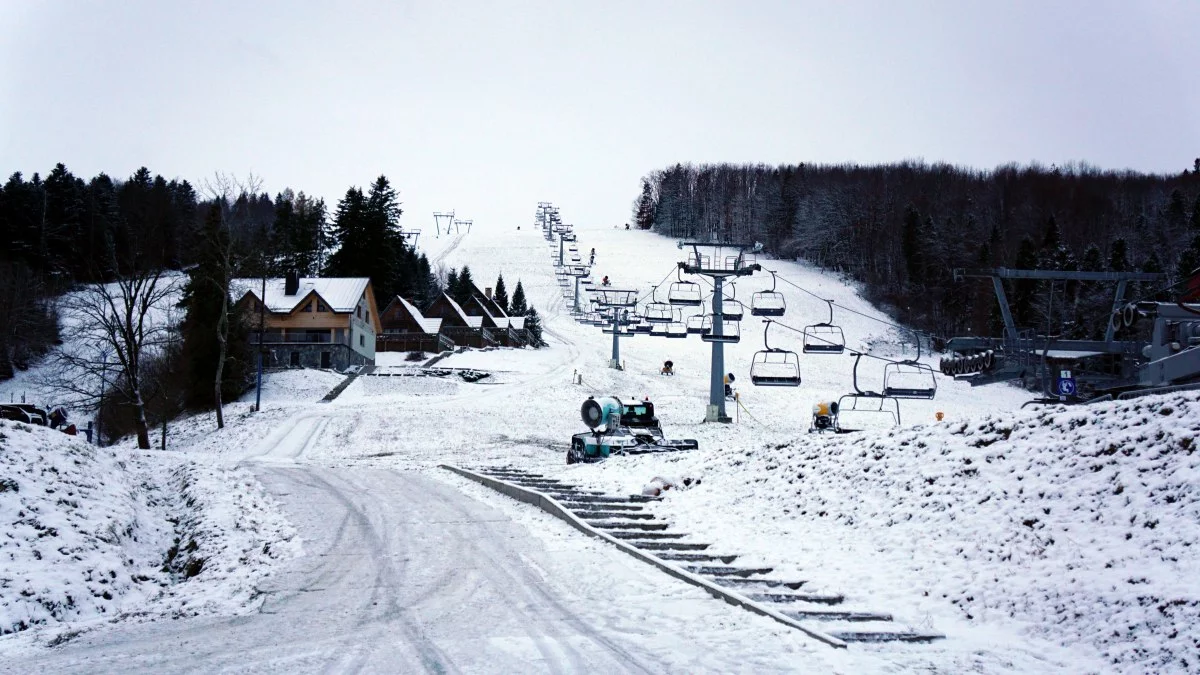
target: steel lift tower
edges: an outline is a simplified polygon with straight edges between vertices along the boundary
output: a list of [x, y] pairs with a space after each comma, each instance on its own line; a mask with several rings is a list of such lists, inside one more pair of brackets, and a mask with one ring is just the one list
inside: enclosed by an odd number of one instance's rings
[[446, 223], [445, 232], [448, 236], [455, 216], [454, 210], [447, 212], [434, 212], [433, 216], [435, 220], [435, 224], [436, 232], [435, 237], [439, 237], [442, 232], [441, 221], [445, 220]]
[[724, 323], [723, 302], [724, 292], [723, 285], [726, 278], [748, 276], [762, 269], [754, 260], [754, 254], [761, 250], [761, 244], [718, 243], [704, 242], [679, 242], [679, 249], [689, 250], [686, 261], [677, 264], [684, 273], [708, 277], [713, 283], [712, 310], [713, 315], [711, 332], [706, 338], [712, 345], [710, 384], [710, 398], [705, 417], [706, 422], [730, 423], [732, 419], [726, 414], [724, 380], [725, 369], [723, 348], [725, 342], [723, 334]]
[[635, 334], [628, 330], [622, 330], [622, 326], [627, 326], [632, 323], [629, 310], [637, 306], [637, 292], [632, 290], [623, 290], [607, 288], [594, 290], [597, 305], [610, 313], [611, 327], [603, 329], [605, 333], [612, 333], [612, 351], [610, 363], [610, 367], [618, 370], [622, 369], [620, 358], [619, 343], [620, 339], [631, 337]]

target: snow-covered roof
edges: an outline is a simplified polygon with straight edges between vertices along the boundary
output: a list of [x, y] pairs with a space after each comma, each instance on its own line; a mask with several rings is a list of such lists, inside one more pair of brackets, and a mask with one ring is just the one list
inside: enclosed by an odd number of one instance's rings
[[[333, 312], [353, 312], [364, 292], [370, 280], [364, 276], [354, 278], [301, 278], [296, 295], [286, 295], [284, 278], [267, 279], [265, 304], [270, 312], [285, 313], [295, 310], [302, 300], [312, 292], [316, 293]], [[251, 293], [257, 299], [262, 289], [262, 279], [245, 278], [231, 280], [231, 290], [235, 300], [242, 298], [247, 293]]]
[[442, 318], [430, 317], [424, 317], [420, 311], [413, 305], [402, 297], [396, 296], [399, 301], [425, 333], [430, 334], [435, 334], [439, 332], [442, 321]]
[[510, 326], [515, 329], [524, 329], [525, 318], [523, 315], [518, 317], [509, 317]]
[[443, 294], [444, 299], [448, 302], [450, 307], [458, 314], [468, 327], [473, 328], [482, 328], [483, 316], [474, 316], [468, 315], [456, 301], [447, 294]]

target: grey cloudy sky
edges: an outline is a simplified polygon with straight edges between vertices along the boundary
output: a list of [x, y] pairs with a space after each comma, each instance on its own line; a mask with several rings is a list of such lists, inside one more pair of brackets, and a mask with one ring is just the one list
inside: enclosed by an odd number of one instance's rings
[[217, 171], [260, 175], [271, 193], [288, 186], [327, 198], [331, 208], [348, 187], [386, 173], [401, 191], [407, 227], [432, 228], [430, 211], [453, 208], [482, 225], [509, 227], [530, 222], [537, 200], [552, 200], [570, 223], [625, 223], [643, 173], [677, 162], [882, 162], [914, 157], [989, 168], [1000, 163], [1086, 161], [1104, 167], [1176, 173], [1200, 153], [1200, 1], [950, 2], [623, 2], [51, 2], [0, 0], [0, 171], [47, 172], [58, 160], [85, 177], [103, 170], [122, 179], [143, 164], [159, 174], [196, 181]]

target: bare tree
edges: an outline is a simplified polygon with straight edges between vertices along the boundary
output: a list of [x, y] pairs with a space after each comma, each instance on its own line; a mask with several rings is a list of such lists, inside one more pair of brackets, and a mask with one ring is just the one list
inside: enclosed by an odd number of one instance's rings
[[[201, 282], [215, 285], [222, 299], [215, 328], [218, 345], [218, 356], [213, 387], [217, 429], [224, 429], [222, 390], [225, 364], [228, 357], [228, 344], [232, 307], [229, 297], [231, 282], [238, 262], [236, 241], [228, 224], [229, 206], [243, 195], [254, 195], [262, 186], [262, 179], [251, 173], [243, 180], [231, 174], [216, 172], [211, 180], [206, 179], [201, 188], [214, 203], [213, 211], [207, 216], [203, 231], [203, 242], [205, 253], [207, 273]], [[262, 273], [266, 275], [265, 264]]]
[[57, 391], [65, 404], [75, 407], [98, 409], [104, 396], [114, 395], [132, 408], [139, 449], [150, 449], [150, 443], [143, 389], [146, 377], [145, 363], [170, 340], [170, 329], [165, 310], [173, 302], [177, 284], [161, 270], [133, 271], [114, 282], [91, 284], [81, 291], [68, 295], [62, 302], [64, 321], [64, 346], [54, 357], [57, 367], [50, 369], [56, 375], [45, 383]]

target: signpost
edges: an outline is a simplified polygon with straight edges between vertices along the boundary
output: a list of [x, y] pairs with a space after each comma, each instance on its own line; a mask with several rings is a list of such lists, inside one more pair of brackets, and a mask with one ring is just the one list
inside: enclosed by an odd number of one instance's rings
[[1058, 385], [1058, 389], [1059, 399], [1064, 401], [1069, 397], [1075, 396], [1077, 392], [1076, 381], [1073, 377], [1071, 371], [1067, 370], [1063, 370], [1059, 372]]

